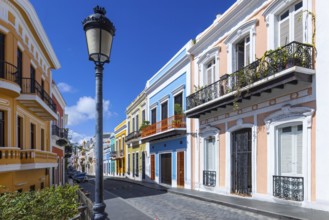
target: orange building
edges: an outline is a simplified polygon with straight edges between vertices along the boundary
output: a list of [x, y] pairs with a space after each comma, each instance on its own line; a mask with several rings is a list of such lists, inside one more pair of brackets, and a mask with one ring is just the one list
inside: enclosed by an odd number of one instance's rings
[[52, 69], [58, 69], [60, 65], [43, 28], [33, 7], [29, 1], [6, 0], [1, 2], [0, 7], [0, 185], [4, 186], [2, 191], [25, 191], [39, 189], [50, 185], [50, 169], [57, 166], [57, 155], [51, 152], [51, 120], [57, 120], [56, 107], [52, 100]]

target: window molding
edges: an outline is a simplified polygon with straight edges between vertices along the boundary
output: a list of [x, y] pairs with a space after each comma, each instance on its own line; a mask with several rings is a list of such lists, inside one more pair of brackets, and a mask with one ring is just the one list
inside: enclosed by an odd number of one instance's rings
[[250, 37], [250, 60], [249, 64], [256, 60], [255, 59], [255, 45], [256, 41], [255, 37], [256, 33], [256, 26], [258, 23], [258, 19], [254, 19], [247, 22], [246, 22], [237, 28], [230, 34], [224, 42], [227, 46], [227, 51], [228, 55], [227, 60], [227, 67], [228, 73], [232, 73], [233, 71], [233, 64], [235, 59], [233, 51], [234, 47], [234, 44], [238, 43], [239, 41], [248, 36]]
[[202, 55], [197, 62], [198, 68], [199, 69], [200, 81], [199, 86], [203, 86], [205, 85], [204, 78], [204, 74], [207, 69], [207, 64], [213, 60], [215, 61], [215, 77], [214, 81], [215, 83], [218, 79], [219, 81], [219, 55], [221, 48], [218, 46], [211, 49]]
[[276, 175], [276, 152], [277, 154], [276, 148], [278, 128], [279, 128], [285, 125], [289, 126], [297, 123], [303, 125], [303, 161], [302, 165], [303, 169], [304, 185], [304, 202], [308, 202], [311, 201], [311, 152], [312, 142], [311, 144], [312, 136], [311, 132], [312, 130], [312, 118], [314, 114], [315, 110], [311, 108], [307, 107], [292, 107], [289, 105], [285, 105], [287, 106], [283, 106], [281, 110], [275, 112], [264, 119], [264, 121], [267, 131], [267, 159], [267, 171], [268, 175], [267, 184], [268, 195], [272, 195], [273, 191], [273, 175]]
[[[303, 0], [276, 0], [267, 7], [267, 8], [262, 14], [265, 19], [267, 28], [267, 48], [268, 50], [272, 50], [276, 49], [277, 43], [277, 35], [276, 27], [278, 23], [278, 21], [277, 16], [278, 16], [285, 11], [283, 10], [287, 10], [291, 7], [299, 2], [303, 3], [302, 9], [300, 10], [305, 11], [313, 11], [312, 2], [313, 1]], [[306, 43], [312, 43], [312, 17], [307, 13], [303, 13], [303, 29], [305, 32], [303, 35], [303, 42]]]

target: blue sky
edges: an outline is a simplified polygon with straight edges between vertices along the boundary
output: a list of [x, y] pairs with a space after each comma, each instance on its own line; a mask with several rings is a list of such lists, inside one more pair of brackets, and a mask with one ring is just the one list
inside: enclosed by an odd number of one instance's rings
[[193, 39], [213, 22], [217, 14], [223, 14], [236, 0], [111, 0], [46, 0], [30, 0], [34, 7], [61, 64], [61, 69], [53, 71], [53, 78], [61, 90], [67, 105], [66, 111], [69, 115], [69, 127], [73, 132], [73, 142], [78, 141], [85, 137], [92, 137], [95, 132], [95, 121], [94, 117], [95, 109], [95, 83], [94, 64], [88, 60], [85, 36], [82, 27], [82, 20], [93, 12], [93, 7], [99, 5], [106, 8], [108, 18], [115, 24], [117, 31], [113, 43], [110, 64], [105, 64], [103, 83], [104, 113], [104, 132], [110, 132], [126, 117], [125, 112], [126, 108], [144, 88], [146, 81], [150, 78], [181, 48], [191, 39]]

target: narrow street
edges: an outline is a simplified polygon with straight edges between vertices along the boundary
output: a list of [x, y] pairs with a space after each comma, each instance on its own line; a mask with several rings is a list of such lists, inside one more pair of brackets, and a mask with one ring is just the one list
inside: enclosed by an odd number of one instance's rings
[[[143, 186], [123, 181], [106, 179], [104, 182], [104, 191], [112, 196], [104, 196], [104, 199], [110, 209], [112, 205], [111, 201], [115, 202], [115, 196], [119, 197], [124, 200], [124, 202], [150, 217], [150, 219], [162, 219], [160, 220], [169, 219], [224, 219], [271, 219], [270, 217], [228, 207], [195, 199], [158, 190], [151, 189]], [[84, 189], [90, 192], [90, 197], [93, 201], [93, 186], [94, 182], [92, 180], [87, 183], [80, 184]], [[127, 205], [123, 207], [119, 207], [120, 210], [112, 210], [115, 212], [124, 212], [128, 209]], [[109, 213], [110, 219], [117, 219], [112, 217], [114, 213]]]

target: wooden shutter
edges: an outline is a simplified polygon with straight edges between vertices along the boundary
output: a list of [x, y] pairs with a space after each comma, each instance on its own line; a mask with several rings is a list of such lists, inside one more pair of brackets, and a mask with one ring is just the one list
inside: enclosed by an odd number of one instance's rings
[[292, 138], [292, 130], [291, 132], [292, 127], [286, 127], [281, 129], [280, 130], [280, 149], [281, 153], [280, 156], [280, 160], [281, 174], [291, 174], [292, 172], [292, 155], [293, 157], [292, 146], [293, 143]]
[[295, 165], [296, 163], [296, 168], [297, 174], [302, 174], [303, 170], [302, 172], [303, 154], [303, 147], [302, 132], [302, 127], [300, 124], [301, 129], [297, 129], [296, 140], [297, 138], [296, 143], [297, 144], [296, 149], [297, 154], [296, 156], [296, 160]]
[[299, 12], [295, 13], [294, 18], [294, 40], [299, 42], [303, 42], [303, 12], [301, 9]]
[[284, 46], [290, 42], [289, 29], [289, 18], [281, 22], [279, 26], [280, 30], [280, 46]]

